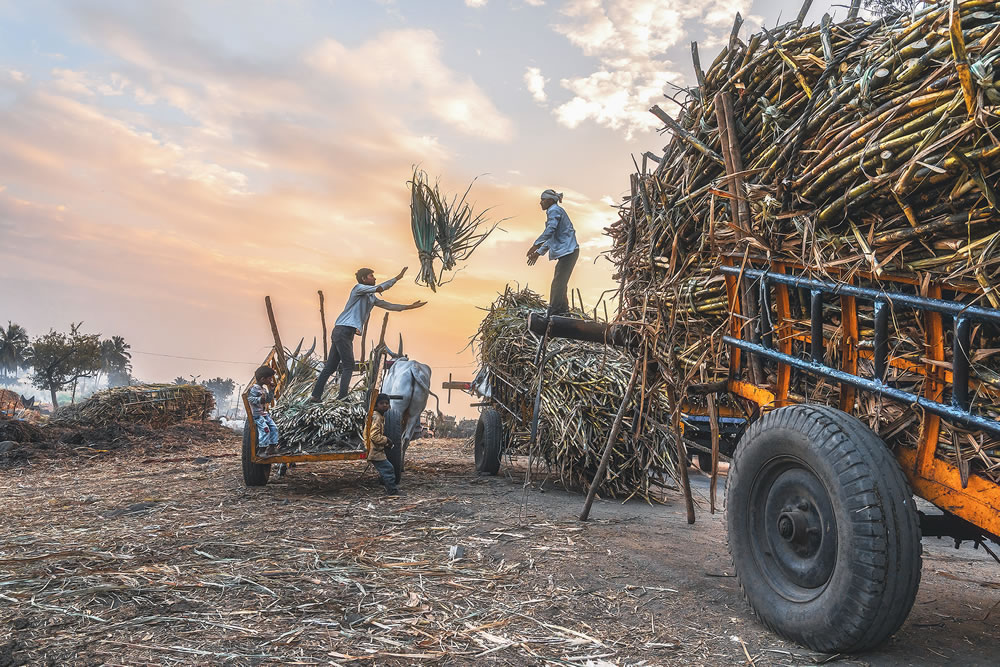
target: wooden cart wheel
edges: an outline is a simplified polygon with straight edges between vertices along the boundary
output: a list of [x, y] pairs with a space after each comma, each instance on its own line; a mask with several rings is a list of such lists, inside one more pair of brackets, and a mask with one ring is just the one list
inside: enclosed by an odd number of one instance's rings
[[244, 482], [248, 486], [263, 486], [267, 484], [269, 477], [271, 468], [271, 464], [260, 464], [253, 462], [251, 458], [252, 450], [255, 445], [253, 431], [256, 427], [253, 419], [248, 416], [244, 428], [242, 450], [242, 466]]
[[499, 471], [501, 464], [503, 433], [503, 426], [499, 413], [491, 408], [484, 408], [481, 413], [476, 428], [474, 443], [475, 462], [477, 472], [494, 475]]
[[385, 416], [385, 435], [391, 444], [385, 450], [386, 457], [392, 464], [395, 470], [395, 482], [399, 485], [404, 468], [405, 462], [405, 452], [408, 443], [402, 442], [402, 431], [403, 419], [401, 413], [396, 409], [390, 409]]
[[921, 536], [912, 494], [899, 465], [883, 442], [866, 426], [850, 415], [826, 406], [796, 405], [769, 412], [749, 428], [736, 450], [727, 485], [727, 523], [730, 551], [738, 580], [749, 603], [763, 623], [777, 633], [816, 650], [833, 653], [865, 651], [879, 645], [899, 629], [913, 605], [919, 583], [921, 563]]

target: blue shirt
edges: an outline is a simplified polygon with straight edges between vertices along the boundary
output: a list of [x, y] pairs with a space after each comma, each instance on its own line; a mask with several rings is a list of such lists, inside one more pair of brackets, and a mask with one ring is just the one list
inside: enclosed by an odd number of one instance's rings
[[550, 260], [556, 260], [572, 253], [579, 248], [572, 223], [568, 215], [560, 205], [554, 204], [547, 209], [547, 219], [545, 229], [535, 242], [535, 245], [540, 245], [536, 252], [541, 255], [548, 252]]
[[335, 326], [350, 326], [360, 333], [368, 319], [372, 308], [376, 305], [389, 311], [405, 311], [405, 306], [387, 302], [378, 298], [378, 291], [390, 289], [397, 281], [395, 277], [375, 286], [358, 283], [352, 290], [343, 311], [335, 322]]

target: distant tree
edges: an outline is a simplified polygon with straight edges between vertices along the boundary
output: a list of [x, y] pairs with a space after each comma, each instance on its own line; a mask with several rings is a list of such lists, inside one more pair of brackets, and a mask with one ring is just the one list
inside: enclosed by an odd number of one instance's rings
[[19, 325], [9, 321], [6, 328], [0, 327], [0, 384], [12, 384], [16, 382], [18, 377], [18, 370], [27, 366], [31, 346], [29, 337], [25, 329]]
[[183, 385], [190, 384], [188, 380], [181, 376], [177, 376], [173, 381], [175, 385]]
[[215, 399], [217, 411], [221, 412], [220, 408], [229, 398], [232, 394], [236, 386], [235, 380], [228, 378], [224, 379], [220, 377], [216, 377], [202, 382], [203, 386], [213, 393]]
[[126, 386], [130, 385], [131, 361], [130, 345], [120, 336], [114, 336], [101, 342], [101, 371], [107, 376], [109, 387]]
[[69, 334], [52, 330], [48, 334], [36, 338], [32, 345], [31, 359], [32, 371], [29, 379], [36, 388], [50, 391], [53, 408], [58, 407], [56, 392], [72, 385], [81, 378], [94, 376], [101, 369], [101, 347], [99, 334], [84, 334], [79, 331], [82, 323], [72, 324]]

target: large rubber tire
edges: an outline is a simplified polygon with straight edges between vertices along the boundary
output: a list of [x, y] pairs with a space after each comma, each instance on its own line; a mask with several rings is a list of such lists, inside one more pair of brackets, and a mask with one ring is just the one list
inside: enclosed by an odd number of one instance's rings
[[481, 413], [477, 425], [474, 438], [474, 445], [475, 463], [477, 472], [492, 475], [498, 474], [501, 464], [503, 433], [503, 425], [499, 413], [491, 408], [484, 408]]
[[748, 602], [765, 625], [782, 636], [821, 652], [863, 652], [879, 645], [899, 629], [911, 610], [919, 584], [921, 565], [921, 535], [912, 493], [899, 465], [883, 442], [866, 426], [850, 415], [826, 406], [796, 405], [775, 410], [754, 423], [745, 433], [735, 453], [727, 485], [727, 523], [730, 552], [737, 578]]
[[405, 462], [405, 452], [408, 443], [402, 443], [402, 416], [398, 410], [394, 409], [390, 409], [385, 416], [385, 434], [391, 444], [385, 450], [387, 460], [391, 462], [395, 471], [395, 483], [399, 484], [403, 473]]
[[244, 428], [242, 450], [242, 466], [244, 482], [248, 486], [263, 486], [267, 484], [270, 474], [271, 468], [271, 464], [260, 464], [254, 463], [251, 459], [251, 452], [253, 445], [253, 439], [251, 433], [251, 429], [256, 428], [252, 418], [247, 418]]
[[712, 456], [703, 452], [699, 452], [697, 455], [698, 463], [698, 468], [703, 472], [709, 475], [712, 473]]

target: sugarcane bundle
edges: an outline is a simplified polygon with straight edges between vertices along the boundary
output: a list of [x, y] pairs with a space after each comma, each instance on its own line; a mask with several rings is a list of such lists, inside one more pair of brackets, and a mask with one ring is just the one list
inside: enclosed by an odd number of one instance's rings
[[[593, 479], [628, 382], [635, 358], [617, 348], [556, 338], [548, 343], [543, 367], [538, 438], [533, 446], [528, 438], [539, 371], [534, 359], [540, 341], [526, 328], [529, 313], [545, 311], [545, 300], [530, 290], [515, 291], [508, 287], [491, 306], [476, 335], [482, 377], [487, 377], [491, 399], [504, 407], [498, 408], [509, 436], [510, 451], [527, 455], [534, 461], [545, 463], [567, 488], [583, 489]], [[653, 486], [661, 485], [676, 473], [673, 439], [657, 422], [663, 411], [663, 397], [658, 392], [632, 396], [612, 456], [608, 474], [599, 493], [619, 498], [635, 495], [648, 498]], [[646, 425], [636, 423], [637, 415]]]
[[[729, 352], [720, 339], [727, 331], [729, 307], [719, 264], [782, 266], [786, 272], [896, 291], [919, 291], [931, 281], [944, 287], [943, 299], [1000, 307], [1000, 202], [996, 199], [1000, 166], [1000, 93], [994, 76], [1000, 52], [1000, 6], [992, 0], [928, 4], [915, 13], [890, 15], [873, 22], [855, 18], [834, 25], [826, 15], [819, 26], [804, 26], [801, 18], [741, 41], [739, 14], [727, 46], [703, 72], [694, 46], [696, 81], [675, 117], [655, 106], [652, 110], [673, 136], [661, 154], [647, 153], [617, 220], [607, 230], [614, 244], [610, 253], [622, 285], [621, 320], [642, 323], [663, 374], [679, 396], [704, 365], [706, 381], [725, 379]], [[926, 378], [913, 369], [926, 359], [924, 320], [906, 308], [894, 308], [891, 317], [894, 362], [886, 381], [915, 393], [923, 392]], [[984, 324], [973, 332], [973, 410], [988, 417], [1000, 414], [1000, 331]], [[1000, 480], [1000, 442], [944, 427], [938, 452], [954, 461]], [[890, 443], [915, 444], [921, 417], [908, 408], [892, 409], [859, 393], [856, 406]], [[809, 295], [790, 290], [790, 308], [795, 315], [785, 331], [797, 356], [806, 349], [809, 333]], [[838, 386], [793, 372], [792, 398], [837, 403]], [[824, 304], [827, 363], [836, 363], [845, 334], [839, 302]], [[858, 301], [859, 340], [868, 341], [874, 326], [871, 305]], [[862, 345], [860, 373], [871, 362]], [[773, 369], [761, 368], [762, 380], [773, 379]], [[949, 322], [945, 323], [947, 349], [952, 347]], [[756, 308], [752, 289], [745, 306]], [[911, 286], [889, 281], [902, 276]], [[652, 326], [670, 319], [671, 327]]]
[[270, 413], [278, 427], [280, 451], [290, 451], [315, 453], [322, 452], [353, 451], [364, 449], [363, 431], [368, 408], [364, 384], [359, 384], [343, 399], [336, 399], [339, 389], [336, 383], [328, 383], [321, 401], [317, 403], [309, 401], [319, 370], [316, 363], [309, 355], [292, 358], [290, 370], [279, 397]]
[[51, 424], [93, 427], [101, 427], [113, 424], [122, 425], [147, 425], [160, 428], [189, 419], [207, 419], [214, 410], [215, 402], [212, 392], [200, 385], [145, 384], [133, 386], [113, 388], [95, 393], [83, 402], [60, 408], [50, 420]]
[[[458, 263], [467, 260], [475, 250], [497, 227], [501, 221], [490, 223], [487, 217], [488, 209], [476, 212], [467, 199], [475, 179], [459, 199], [456, 195], [450, 199], [440, 191], [438, 183], [431, 184], [426, 173], [415, 167], [412, 178], [408, 183], [411, 193], [411, 228], [421, 266], [417, 279], [418, 284], [425, 285], [436, 291], [437, 287], [450, 282], [451, 278], [445, 279], [445, 273], [454, 271]], [[440, 264], [435, 268], [435, 260]]]

